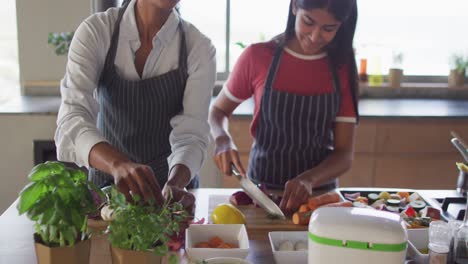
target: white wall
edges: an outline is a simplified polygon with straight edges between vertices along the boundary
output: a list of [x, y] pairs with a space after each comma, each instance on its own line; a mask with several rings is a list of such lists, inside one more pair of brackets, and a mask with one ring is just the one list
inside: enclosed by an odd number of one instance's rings
[[0, 212], [2, 212], [17, 198], [19, 191], [27, 184], [27, 176], [34, 164], [33, 155], [33, 140], [48, 140], [53, 138], [54, 132], [56, 127], [55, 123], [56, 119], [56, 115], [34, 115], [2, 114], [0, 117], [0, 193]]
[[52, 47], [47, 44], [47, 41], [49, 32], [65, 32], [74, 31], [81, 22], [91, 14], [90, 9], [91, 5], [89, 0], [42, 0], [38, 1], [26, 0], [16, 0], [19, 53], [20, 75], [21, 87], [28, 83], [31, 85], [38, 82], [59, 80], [63, 77], [66, 61], [66, 56], [56, 56]]
[[[17, 198], [19, 192], [27, 183], [27, 176], [29, 172], [34, 165], [33, 154], [33, 140], [52, 140], [56, 127], [56, 115], [34, 114], [0, 114], [0, 213], [7, 209], [10, 204]], [[200, 173], [201, 177], [201, 187], [217, 187], [221, 186], [221, 179], [215, 166], [211, 156], [211, 151], [210, 149], [206, 161]]]

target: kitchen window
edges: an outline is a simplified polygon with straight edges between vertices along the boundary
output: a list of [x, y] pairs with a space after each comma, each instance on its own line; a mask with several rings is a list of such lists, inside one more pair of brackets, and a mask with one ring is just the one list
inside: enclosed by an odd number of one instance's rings
[[[464, 33], [468, 27], [468, 21], [465, 14], [468, 9], [468, 2], [464, 0], [447, 0], [443, 3], [435, 0], [418, 0], [414, 1], [396, 0], [358, 0], [359, 16], [357, 29], [355, 37], [355, 45], [358, 63], [361, 58], [368, 58], [368, 70], [386, 75], [389, 68], [393, 66], [392, 61], [396, 54], [403, 54], [402, 66], [407, 81], [414, 82], [446, 82], [446, 77], [449, 72], [449, 60], [454, 53], [468, 55], [468, 37]], [[290, 0], [257, 0], [253, 1], [245, 0], [226, 1], [212, 0], [200, 0], [196, 1], [181, 1], [181, 12], [183, 17], [197, 26], [200, 30], [211, 38], [217, 50], [218, 68], [218, 79], [225, 79], [243, 49], [235, 43], [240, 42], [247, 44], [267, 40], [284, 31], [286, 23], [289, 4]], [[199, 15], [203, 13], [210, 15]]]
[[19, 93], [19, 76], [17, 32], [16, 21], [16, 8], [15, 1], [11, 0], [2, 2], [2, 7], [0, 10], [0, 103], [10, 98], [15, 93]]

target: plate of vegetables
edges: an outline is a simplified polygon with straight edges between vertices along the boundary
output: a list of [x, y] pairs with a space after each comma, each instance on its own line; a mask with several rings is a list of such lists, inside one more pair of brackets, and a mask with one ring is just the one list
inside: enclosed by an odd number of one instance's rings
[[440, 210], [431, 206], [416, 192], [409, 190], [385, 190], [371, 189], [367, 190], [351, 189], [339, 189], [339, 193], [342, 197], [343, 200], [350, 201], [354, 207], [369, 208], [396, 213], [401, 215], [407, 224], [407, 228], [428, 228], [431, 221], [440, 220], [441, 218]]

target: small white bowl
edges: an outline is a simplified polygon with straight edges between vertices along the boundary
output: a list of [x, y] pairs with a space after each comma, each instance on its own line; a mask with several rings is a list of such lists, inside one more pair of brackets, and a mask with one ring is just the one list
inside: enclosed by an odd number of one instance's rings
[[307, 250], [297, 251], [279, 251], [279, 247], [281, 243], [287, 240], [291, 241], [294, 244], [299, 241], [304, 241], [307, 245], [307, 231], [275, 231], [268, 234], [275, 261], [278, 264], [303, 264], [307, 263]]
[[237, 258], [221, 257], [218, 257], [214, 258], [207, 259], [204, 261], [208, 264], [251, 264], [251, 263], [243, 259]]
[[422, 253], [419, 249], [427, 249], [429, 242], [428, 232], [428, 228], [424, 228], [420, 229], [407, 229], [408, 237], [408, 245], [407, 256], [417, 264], [423, 264], [428, 263], [429, 257], [427, 253]]
[[[211, 258], [222, 257], [245, 259], [249, 252], [249, 241], [245, 225], [237, 224], [229, 224], [225, 225], [215, 224], [206, 224], [200, 225], [192, 224], [186, 230], [186, 251], [190, 259], [197, 261], [207, 260]], [[233, 243], [239, 246], [239, 248], [230, 248], [226, 249], [212, 248], [194, 248], [195, 245], [200, 242], [208, 242], [213, 236], [217, 236], [227, 243]]]

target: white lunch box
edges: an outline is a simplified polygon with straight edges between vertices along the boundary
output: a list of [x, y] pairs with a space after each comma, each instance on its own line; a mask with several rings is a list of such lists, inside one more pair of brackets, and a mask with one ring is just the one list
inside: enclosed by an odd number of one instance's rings
[[318, 208], [312, 215], [309, 223], [308, 242], [308, 264], [329, 264], [333, 263], [360, 264], [364, 263], [395, 264], [404, 263], [406, 254], [407, 244], [407, 231], [404, 223], [399, 214], [364, 208], [330, 208]]

